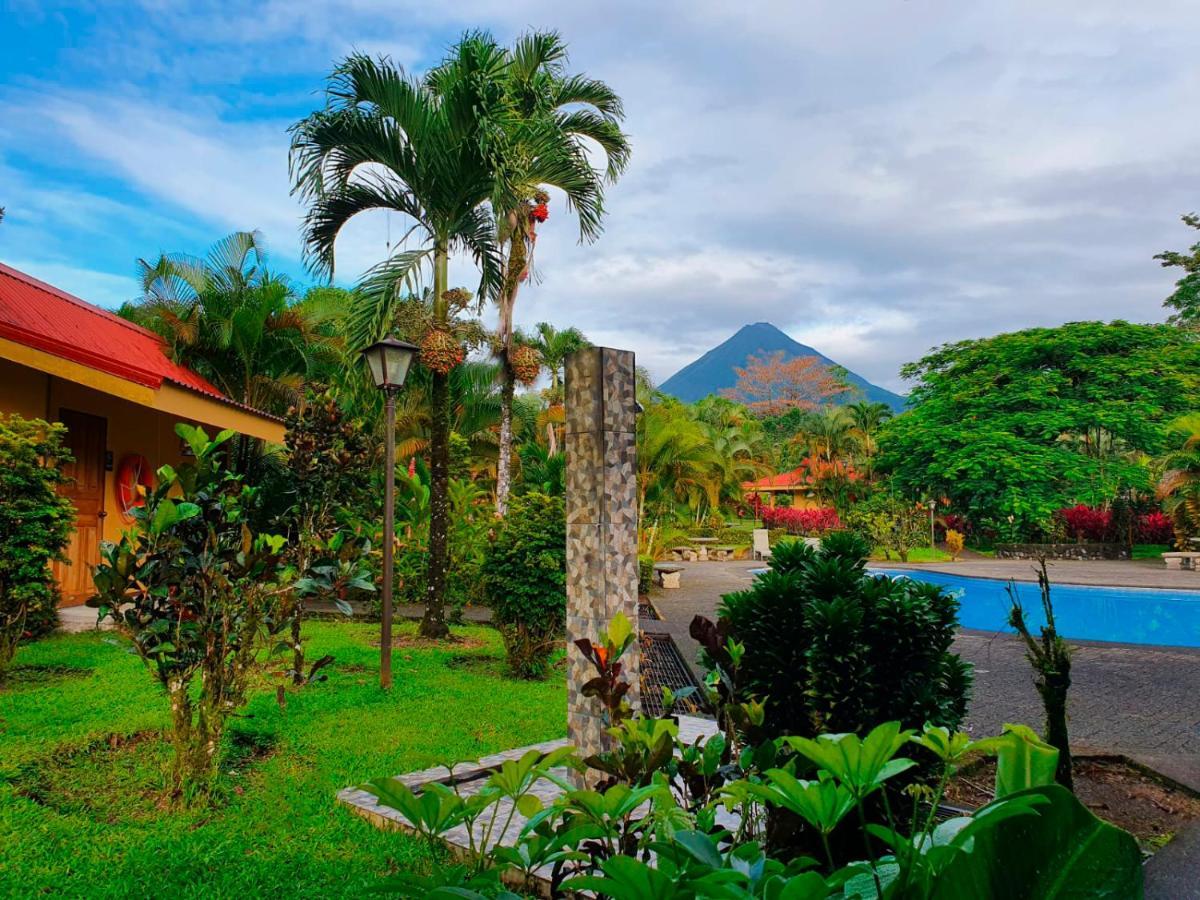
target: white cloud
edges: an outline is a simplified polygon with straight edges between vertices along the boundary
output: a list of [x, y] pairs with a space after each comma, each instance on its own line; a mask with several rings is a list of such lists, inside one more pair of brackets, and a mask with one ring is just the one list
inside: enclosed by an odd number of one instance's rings
[[[898, 388], [897, 367], [943, 341], [1081, 318], [1157, 319], [1172, 278], [1150, 256], [1188, 239], [1176, 216], [1191, 208], [1200, 123], [1189, 114], [1200, 80], [1193, 62], [1200, 12], [1182, 0], [1146, 11], [1114, 0], [1086, 4], [870, 4], [670, 2], [593, 5], [471, 0], [451, 7], [379, 0], [295, 4], [275, 0], [241, 13], [209, 6], [156, 9], [154, 29], [112, 30], [109, 60], [144, 46], [126, 84], [37, 84], [5, 103], [4, 141], [66, 140], [54, 154], [117, 177], [186, 219], [213, 229], [264, 228], [278, 258], [299, 260], [298, 205], [288, 195], [285, 130], [299, 95], [319, 91], [334, 56], [354, 47], [421, 64], [468, 24], [494, 28], [503, 40], [531, 25], [560, 28], [572, 47], [572, 66], [609, 81], [625, 98], [635, 155], [629, 173], [611, 192], [606, 233], [595, 246], [579, 247], [558, 197], [537, 248], [542, 281], [525, 289], [517, 319], [579, 325], [597, 341], [634, 348], [660, 379], [747, 322], [769, 320], [875, 381]], [[351, 225], [339, 242], [339, 273], [348, 279], [382, 257], [389, 222], [379, 215]], [[80, 227], [79, 212], [40, 205], [41, 228]], [[264, 72], [287, 80], [282, 94], [236, 84]], [[469, 266], [459, 263], [454, 280], [473, 284]]]

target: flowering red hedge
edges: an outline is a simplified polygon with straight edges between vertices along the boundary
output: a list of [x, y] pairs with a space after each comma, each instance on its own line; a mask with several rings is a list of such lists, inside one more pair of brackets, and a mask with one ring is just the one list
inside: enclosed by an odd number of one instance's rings
[[831, 508], [761, 507], [759, 514], [766, 528], [785, 528], [790, 534], [814, 536], [842, 526], [836, 511]]
[[1174, 531], [1172, 523], [1169, 517], [1160, 510], [1139, 516], [1137, 534], [1139, 540], [1144, 543], [1157, 544], [1171, 544], [1174, 540]]
[[1089, 507], [1082, 503], [1075, 506], [1058, 510], [1057, 514], [1065, 523], [1068, 535], [1073, 539], [1080, 541], [1103, 542], [1111, 539], [1112, 521], [1112, 511]]

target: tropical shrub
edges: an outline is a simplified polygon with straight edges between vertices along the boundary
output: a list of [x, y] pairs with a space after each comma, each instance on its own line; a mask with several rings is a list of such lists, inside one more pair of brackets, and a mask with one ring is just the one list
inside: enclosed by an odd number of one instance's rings
[[62, 441], [66, 432], [64, 426], [0, 413], [0, 678], [4, 674], [24, 637], [55, 623], [58, 594], [51, 575], [50, 563], [65, 560], [64, 552], [73, 528], [74, 512], [71, 502], [58, 494], [57, 488], [67, 480], [60, 467], [71, 458]]
[[566, 610], [566, 544], [565, 505], [562, 498], [531, 493], [512, 499], [508, 514], [501, 523], [494, 541], [486, 551], [481, 569], [481, 578], [495, 622], [503, 635], [510, 669], [519, 677], [540, 678], [546, 675], [551, 657], [562, 639]]
[[725, 595], [718, 614], [728, 637], [743, 646], [739, 690], [742, 699], [757, 698], [765, 703], [765, 727], [768, 734], [810, 736], [823, 732], [864, 732], [884, 721], [898, 720], [906, 727], [918, 727], [927, 722], [953, 729], [963, 720], [971, 679], [970, 666], [951, 650], [957, 623], [958, 600], [939, 586], [912, 580], [870, 575], [865, 570], [867, 543], [853, 532], [831, 532], [816, 551], [798, 540], [776, 544], [768, 568], [748, 590]]
[[639, 555], [638, 560], [638, 593], [642, 595], [648, 594], [653, 586], [654, 572], [654, 566], [655, 562], [653, 556]]
[[309, 389], [298, 403], [288, 409], [285, 435], [288, 508], [278, 523], [290, 538], [285, 559], [299, 577], [294, 590], [283, 598], [282, 615], [290, 620], [291, 677], [297, 685], [312, 677], [312, 671], [306, 674], [302, 627], [306, 601], [325, 600], [336, 602], [343, 612], [349, 613], [348, 599], [355, 593], [373, 593], [372, 574], [365, 562], [370, 546], [369, 541], [360, 547], [342, 531], [341, 510], [361, 499], [369, 470], [369, 449], [362, 424], [345, 418], [334, 391]]
[[963, 552], [965, 541], [964, 536], [959, 532], [952, 529], [948, 529], [945, 535], [945, 543], [948, 551], [951, 555], [952, 560], [957, 560], [958, 556]]
[[1135, 533], [1139, 542], [1153, 544], [1170, 544], [1174, 537], [1174, 528], [1170, 517], [1160, 511], [1155, 511], [1138, 516]]
[[496, 521], [489, 494], [471, 480], [452, 478], [449, 483], [451, 514], [449, 533], [451, 568], [447, 575], [447, 596], [448, 615], [452, 621], [459, 622], [466, 606], [483, 601], [484, 595], [481, 580], [481, 570], [487, 550], [489, 533]]
[[170, 704], [174, 753], [171, 782], [173, 796], [189, 801], [208, 797], [214, 786], [226, 720], [244, 704], [251, 670], [269, 634], [286, 626], [279, 616], [284, 569], [281, 558], [285, 541], [281, 536], [256, 533], [250, 527], [258, 492], [224, 467], [224, 445], [235, 433], [225, 430], [210, 441], [203, 429], [179, 423], [175, 430], [192, 451], [193, 459], [176, 470], [167, 465], [158, 470], [158, 484], [147, 493], [145, 505], [133, 511], [138, 527], [123, 534], [117, 543], [104, 543], [94, 577], [98, 594], [88, 603], [99, 608], [100, 617], [109, 615], [165, 690]]
[[1063, 522], [1069, 538], [1079, 542], [1102, 542], [1114, 540], [1113, 517], [1111, 510], [1102, 508], [1090, 507], [1083, 503], [1056, 510], [1055, 516]]
[[788, 534], [816, 537], [841, 526], [841, 522], [835, 509], [829, 508], [777, 507], [761, 507], [759, 515], [765, 527], [769, 529], [781, 528], [786, 530]]
[[[622, 900], [658, 898], [902, 898], [950, 900], [966, 897], [1050, 897], [1066, 883], [1075, 897], [1141, 896], [1140, 852], [1132, 836], [1096, 818], [1070, 792], [1051, 782], [1058, 754], [1024, 726], [1006, 726], [1002, 735], [973, 742], [967, 734], [927, 724], [921, 731], [902, 730], [898, 722], [882, 723], [863, 735], [786, 736], [756, 748], [741, 748], [736, 732], [723, 731], [685, 743], [674, 720], [631, 717], [620, 658], [633, 640], [631, 624], [618, 614], [598, 642], [577, 641], [598, 674], [585, 686], [608, 722], [609, 749], [581, 759], [570, 746], [505, 762], [479, 789], [464, 795], [457, 784], [429, 783], [419, 795], [397, 778], [376, 779], [366, 788], [432, 845], [451, 829], [468, 835], [468, 853], [460, 864], [390, 877], [380, 890], [408, 896], [510, 897], [501, 880], [533, 892], [535, 873], [549, 878], [552, 897], [582, 892]], [[966, 763], [986, 753], [997, 757], [995, 800], [973, 813], [939, 822], [936, 813], [950, 778]], [[819, 848], [812, 856], [779, 855], [771, 848], [766, 824], [786, 812]], [[904, 773], [922, 764], [931, 769], [933, 787], [914, 792], [914, 802], [901, 808], [877, 802]], [[501, 803], [530, 817], [511, 847], [502, 846]], [[554, 772], [560, 767], [602, 776], [595, 789], [576, 789]], [[847, 855], [831, 839], [838, 831], [854, 836]], [[743, 722], [755, 717], [755, 708], [742, 705]], [[543, 799], [549, 783], [558, 788], [548, 805]], [[739, 654], [736, 642], [728, 643], [730, 661]], [[777, 750], [793, 756], [783, 764]]]
[[918, 505], [886, 491], [878, 491], [870, 496], [854, 504], [847, 513], [846, 521], [847, 527], [856, 531], [866, 539], [871, 545], [882, 549], [887, 560], [894, 554], [900, 561], [907, 561], [909, 553], [914, 546], [928, 545], [929, 538], [928, 513]]

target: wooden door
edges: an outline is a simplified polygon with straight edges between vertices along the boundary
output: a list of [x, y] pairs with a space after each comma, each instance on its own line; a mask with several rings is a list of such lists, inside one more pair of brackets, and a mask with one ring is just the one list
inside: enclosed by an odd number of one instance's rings
[[61, 588], [63, 606], [81, 605], [94, 593], [92, 570], [99, 560], [99, 544], [103, 537], [105, 487], [106, 483], [106, 419], [62, 408], [59, 419], [68, 429], [67, 443], [74, 458], [73, 462], [64, 467], [64, 472], [73, 480], [62, 488], [62, 494], [71, 499], [76, 511], [75, 526], [66, 553], [71, 565], [55, 563], [54, 574]]

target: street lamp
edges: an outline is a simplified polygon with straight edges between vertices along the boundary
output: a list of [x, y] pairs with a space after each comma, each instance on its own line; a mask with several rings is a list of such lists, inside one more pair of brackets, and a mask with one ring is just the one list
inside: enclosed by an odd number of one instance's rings
[[376, 387], [385, 392], [386, 437], [384, 526], [383, 531], [383, 561], [381, 657], [381, 688], [390, 688], [392, 683], [391, 660], [392, 638], [393, 599], [395, 427], [395, 396], [405, 381], [412, 359], [419, 349], [416, 345], [393, 338], [384, 338], [361, 351]]
[[936, 549], [935, 534], [935, 512], [937, 504], [937, 500], [931, 498], [929, 502], [930, 518], [931, 550]]

